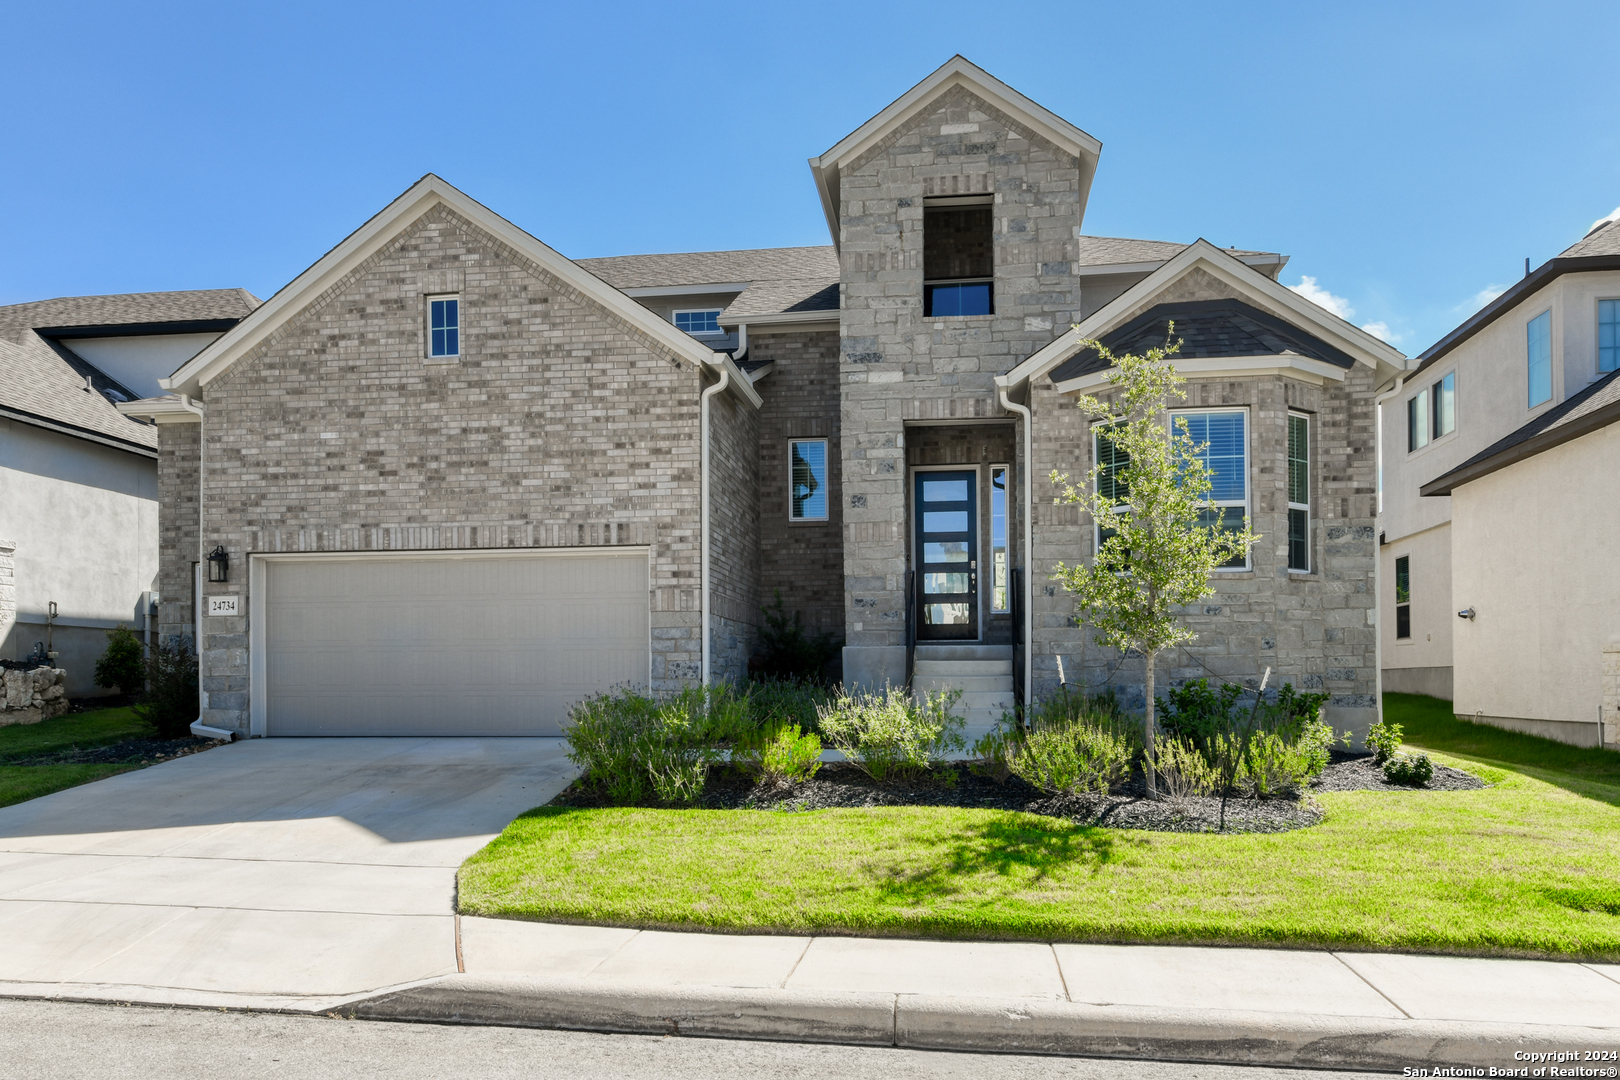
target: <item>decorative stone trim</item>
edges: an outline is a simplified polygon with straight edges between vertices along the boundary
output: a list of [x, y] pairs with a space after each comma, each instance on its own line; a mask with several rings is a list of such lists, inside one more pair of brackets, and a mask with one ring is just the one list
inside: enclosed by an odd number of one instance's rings
[[67, 711], [66, 681], [67, 673], [64, 669], [43, 667], [28, 670], [8, 669], [0, 673], [0, 726], [37, 723], [60, 715]]

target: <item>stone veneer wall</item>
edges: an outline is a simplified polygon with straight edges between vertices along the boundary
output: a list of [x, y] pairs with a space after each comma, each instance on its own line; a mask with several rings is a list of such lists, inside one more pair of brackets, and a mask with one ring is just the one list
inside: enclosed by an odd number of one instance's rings
[[[1079, 160], [1039, 138], [962, 86], [943, 94], [931, 111], [893, 134], [841, 172], [842, 426], [846, 506], [845, 561], [849, 598], [846, 679], [875, 682], [903, 680], [903, 590], [906, 565], [905, 454], [898, 444], [906, 421], [1008, 418], [998, 404], [992, 380], [1053, 339], [1078, 317], [1081, 289], [1071, 270], [1082, 220]], [[928, 195], [993, 194], [994, 316], [923, 318], [923, 206]], [[854, 604], [855, 596], [876, 601], [870, 608]]]
[[200, 425], [196, 423], [163, 423], [158, 425], [159, 567], [158, 589], [160, 594], [158, 625], [160, 637], [167, 641], [179, 636], [195, 641], [194, 565], [198, 557], [197, 510], [199, 492], [198, 459]]
[[[783, 333], [750, 333], [749, 359], [773, 361], [774, 368], [758, 385], [765, 402], [759, 416], [760, 603], [770, 604], [780, 589], [786, 611], [802, 613], [805, 626], [843, 636], [845, 629], [844, 546], [842, 537], [845, 512], [843, 495], [839, 395], [838, 333], [830, 330]], [[824, 438], [828, 440], [828, 521], [789, 523], [789, 439]]]
[[[646, 545], [650, 550], [655, 689], [672, 689], [693, 676], [700, 657], [699, 372], [454, 212], [438, 205], [207, 387], [206, 545], [223, 543], [232, 556], [233, 581], [204, 591], [241, 594], [241, 616], [211, 619], [204, 630], [200, 662], [209, 700], [203, 722], [244, 732], [248, 723], [247, 554], [255, 551], [375, 550]], [[423, 361], [423, 295], [445, 291], [462, 294], [462, 358], [450, 364]], [[165, 594], [195, 555], [165, 526]]]
[[18, 669], [0, 670], [0, 726], [31, 724], [54, 718], [66, 712], [69, 706], [67, 691], [67, 671], [59, 668], [40, 667], [26, 670]]
[[[1329, 692], [1329, 719], [1362, 732], [1377, 717], [1375, 489], [1373, 372], [1359, 364], [1344, 382], [1319, 387], [1300, 380], [1272, 376], [1246, 379], [1188, 380], [1186, 407], [1246, 406], [1249, 414], [1251, 516], [1261, 540], [1251, 553], [1251, 570], [1216, 574], [1215, 594], [1189, 612], [1187, 624], [1199, 635], [1194, 643], [1162, 657], [1157, 666], [1158, 687], [1200, 677], [1257, 683], [1265, 667], [1272, 667], [1272, 684]], [[1094, 529], [1076, 507], [1053, 505], [1056, 489], [1047, 477], [1054, 468], [1079, 479], [1092, 466], [1089, 425], [1074, 404], [1042, 378], [1033, 392], [1034, 432], [1034, 687], [1037, 697], [1056, 688], [1060, 653], [1070, 682], [1114, 685], [1130, 708], [1143, 705], [1144, 667], [1092, 642], [1092, 635], [1077, 623], [1073, 602], [1050, 576], [1055, 563], [1087, 561], [1093, 554]], [[1287, 568], [1286, 414], [1290, 407], [1313, 415], [1312, 573], [1291, 575]]]
[[760, 480], [759, 443], [759, 413], [750, 405], [724, 391], [711, 399], [710, 461], [711, 481], [710, 538], [713, 548], [711, 564], [711, 681], [729, 681], [746, 678], [748, 658], [754, 649], [760, 618], [760, 522], [758, 493]]

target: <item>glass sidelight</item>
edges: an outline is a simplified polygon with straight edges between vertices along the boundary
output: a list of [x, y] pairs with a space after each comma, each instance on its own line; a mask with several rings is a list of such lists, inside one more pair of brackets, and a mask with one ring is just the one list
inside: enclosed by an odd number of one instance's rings
[[976, 473], [969, 471], [915, 472], [913, 511], [916, 533], [917, 640], [976, 640], [978, 636], [978, 557]]

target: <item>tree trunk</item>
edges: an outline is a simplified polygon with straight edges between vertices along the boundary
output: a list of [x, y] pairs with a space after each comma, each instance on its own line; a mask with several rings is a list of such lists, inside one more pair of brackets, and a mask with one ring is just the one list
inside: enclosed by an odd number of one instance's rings
[[1156, 654], [1152, 652], [1145, 652], [1145, 681], [1146, 707], [1144, 728], [1145, 746], [1144, 772], [1149, 800], [1157, 798], [1155, 758], [1155, 665]]

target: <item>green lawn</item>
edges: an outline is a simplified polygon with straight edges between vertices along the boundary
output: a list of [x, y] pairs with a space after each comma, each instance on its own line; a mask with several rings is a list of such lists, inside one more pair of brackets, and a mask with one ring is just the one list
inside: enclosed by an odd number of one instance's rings
[[460, 869], [460, 906], [468, 914], [679, 929], [814, 932], [1050, 940], [1189, 942], [1378, 948], [1482, 954], [1620, 958], [1620, 757], [1457, 723], [1442, 702], [1390, 695], [1386, 718], [1405, 724], [1411, 742], [1494, 783], [1481, 791], [1324, 793], [1325, 822], [1286, 834], [1216, 836], [1111, 830], [1010, 812], [923, 808], [885, 808], [804, 813], [540, 808], [522, 816]]
[[88, 748], [118, 743], [126, 739], [150, 736], [151, 728], [128, 708], [112, 708], [64, 716], [37, 724], [0, 727], [0, 808], [126, 771], [137, 766], [122, 764], [67, 764], [17, 765], [13, 762], [75, 747]]

